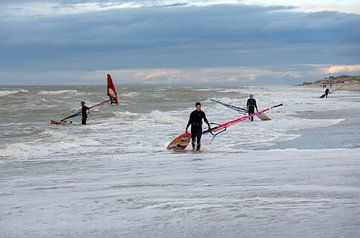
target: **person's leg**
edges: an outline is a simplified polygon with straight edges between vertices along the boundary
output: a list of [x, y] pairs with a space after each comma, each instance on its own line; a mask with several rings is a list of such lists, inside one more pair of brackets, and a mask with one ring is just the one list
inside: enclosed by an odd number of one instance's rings
[[191, 137], [193, 151], [195, 149], [196, 135], [196, 131], [194, 127], [192, 125], [191, 132]]
[[[254, 108], [253, 107], [249, 107], [249, 115], [253, 114], [254, 112]], [[253, 121], [253, 117], [252, 115], [249, 119], [249, 120]]]
[[201, 140], [202, 132], [202, 128], [200, 128], [197, 133], [197, 151], [199, 151], [201, 146]]
[[82, 125], [86, 125], [86, 121], [87, 117], [82, 117]]

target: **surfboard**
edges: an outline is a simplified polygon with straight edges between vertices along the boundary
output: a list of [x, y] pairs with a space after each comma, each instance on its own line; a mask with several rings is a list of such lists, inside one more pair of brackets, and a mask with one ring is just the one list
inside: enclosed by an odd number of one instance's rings
[[51, 119], [50, 124], [57, 125], [65, 125], [65, 121], [62, 121], [52, 120]]
[[168, 146], [167, 145], [167, 150], [185, 150], [189, 143], [190, 143], [191, 139], [191, 133], [190, 135], [189, 131], [178, 136], [170, 142]]
[[270, 118], [266, 113], [262, 113], [256, 116], [258, 117], [258, 118], [264, 121], [267, 120], [271, 120], [271, 116]]

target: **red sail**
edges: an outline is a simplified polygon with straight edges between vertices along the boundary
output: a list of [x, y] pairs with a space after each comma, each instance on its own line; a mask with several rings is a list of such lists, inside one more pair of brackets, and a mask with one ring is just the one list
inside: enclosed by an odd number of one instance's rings
[[107, 74], [107, 94], [110, 98], [112, 104], [113, 103], [117, 105], [118, 103], [118, 97], [115, 86], [114, 86], [111, 75], [109, 74]]

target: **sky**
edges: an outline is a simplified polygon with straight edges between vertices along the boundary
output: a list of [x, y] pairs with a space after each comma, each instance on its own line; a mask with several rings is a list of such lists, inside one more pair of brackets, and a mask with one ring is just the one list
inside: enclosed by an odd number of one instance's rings
[[131, 84], [200, 85], [210, 84], [233, 85], [298, 84], [306, 81], [321, 79], [330, 75], [360, 75], [360, 1], [356, 0], [290, 0], [286, 1], [274, 0], [218, 0], [210, 1], [166, 0], [148, 1], [134, 0], [130, 1], [108, 0], [0, 0], [0, 85], [25, 85], [100, 84], [104, 82], [106, 73], [111, 73], [117, 83]]

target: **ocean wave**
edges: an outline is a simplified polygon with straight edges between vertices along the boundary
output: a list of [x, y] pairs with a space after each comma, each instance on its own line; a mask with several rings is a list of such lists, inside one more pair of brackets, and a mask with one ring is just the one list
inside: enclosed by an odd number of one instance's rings
[[149, 115], [149, 116], [154, 122], [162, 124], [166, 124], [181, 123], [186, 123], [184, 120], [178, 117], [173, 116], [166, 112], [164, 112], [157, 110], [153, 110]]
[[194, 91], [203, 92], [207, 92], [216, 90], [217, 89], [207, 88], [194, 88], [190, 90]]
[[128, 93], [120, 93], [120, 96], [125, 97], [135, 98], [136, 97], [140, 95], [140, 93], [138, 92], [130, 92]]
[[42, 95], [56, 95], [70, 93], [78, 93], [78, 90], [48, 90], [50, 91], [44, 90], [39, 91], [37, 94]]
[[30, 142], [19, 142], [5, 145], [5, 147], [0, 149], [1, 157], [20, 158], [35, 158], [51, 156], [55, 154], [63, 153], [66, 154], [75, 151], [79, 153], [86, 152], [95, 151], [98, 149], [94, 148], [100, 145], [100, 144], [97, 140], [93, 139], [80, 137], [72, 135], [64, 134], [58, 132], [52, 131], [47, 131], [40, 133], [37, 137], [38, 140]]
[[127, 111], [113, 111], [112, 113], [117, 117], [122, 120], [125, 121], [131, 121], [138, 120], [141, 116], [141, 114], [131, 112]]
[[19, 90], [4, 90], [0, 91], [0, 97], [5, 96], [12, 95], [10, 94], [25, 93], [29, 93], [29, 91], [27, 90], [21, 89]]

